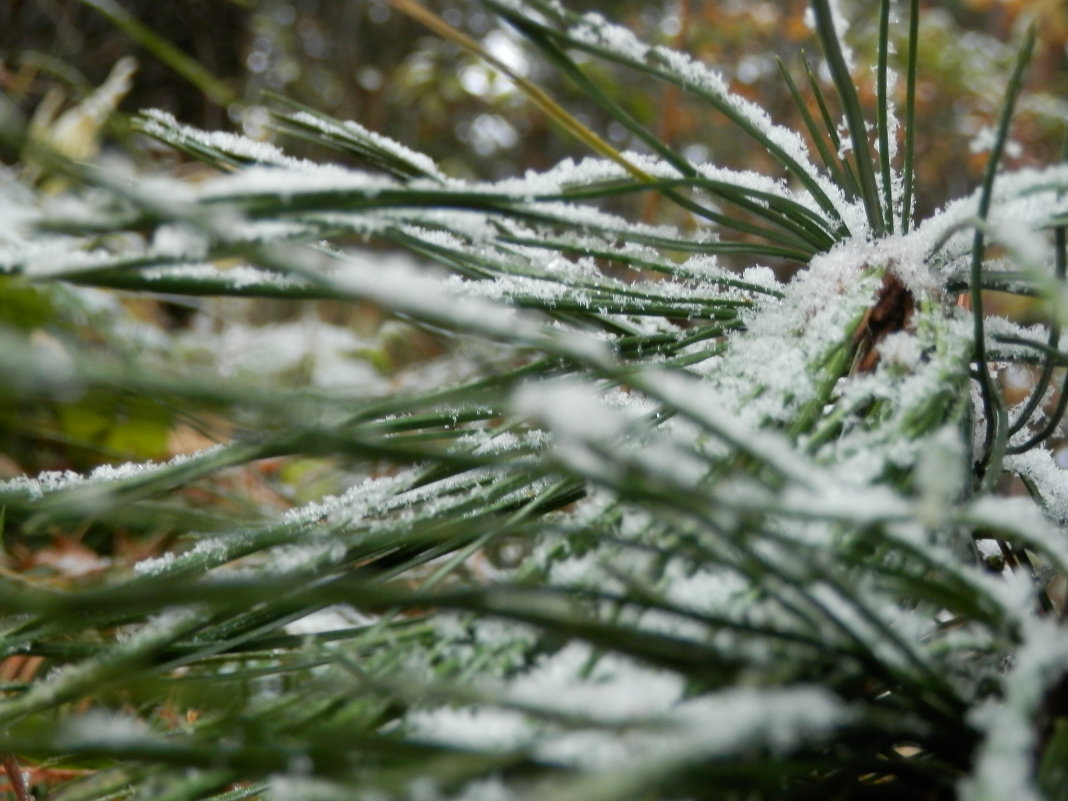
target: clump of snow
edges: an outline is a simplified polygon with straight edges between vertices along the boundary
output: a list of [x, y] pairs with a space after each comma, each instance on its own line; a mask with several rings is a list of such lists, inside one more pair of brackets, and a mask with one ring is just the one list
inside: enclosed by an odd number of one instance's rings
[[180, 224], [166, 224], [158, 227], [153, 235], [152, 247], [157, 253], [168, 256], [176, 256], [186, 260], [191, 260], [204, 257], [207, 253], [208, 244], [200, 232]]
[[[605, 653], [595, 659], [592, 647], [574, 642], [508, 682], [501, 690], [508, 705], [421, 709], [409, 715], [407, 725], [415, 738], [500, 753], [528, 747], [544, 759], [589, 770], [613, 770], [640, 763], [655, 764], [667, 759], [683, 764], [694, 759], [730, 754], [759, 743], [781, 754], [809, 738], [823, 736], [850, 719], [850, 715], [833, 696], [819, 688], [765, 689], [734, 689], [686, 700], [684, 681], [676, 673], [643, 667], [626, 658]], [[545, 720], [544, 715], [569, 717], [576, 721], [561, 729]], [[627, 726], [623, 732], [603, 727]]]
[[912, 369], [920, 365], [923, 355], [923, 348], [921, 343], [917, 338], [907, 331], [899, 331], [888, 334], [878, 346], [878, 352], [882, 364], [895, 366], [906, 369]]
[[[992, 150], [996, 142], [996, 129], [991, 126], [984, 126], [977, 131], [969, 143], [969, 151], [976, 154], [988, 152]], [[1022, 147], [1017, 141], [1007, 140], [1004, 145], [1006, 155], [1012, 158], [1018, 158], [1022, 153]]]
[[0, 493], [9, 492], [26, 494], [31, 500], [38, 500], [51, 493], [82, 485], [97, 485], [101, 487], [135, 478], [145, 478], [154, 474], [166, 472], [177, 466], [188, 464], [196, 460], [209, 459], [222, 451], [227, 446], [220, 444], [189, 454], [181, 454], [166, 462], [129, 462], [118, 465], [102, 465], [95, 468], [87, 475], [68, 470], [62, 471], [45, 471], [33, 478], [21, 476], [0, 482]]
[[99, 711], [96, 710], [66, 718], [56, 735], [54, 743], [56, 748], [76, 750], [84, 748], [140, 748], [151, 742], [161, 743], [162, 739], [151, 731], [142, 719], [113, 712]]
[[1003, 700], [992, 700], [972, 712], [971, 721], [985, 736], [978, 749], [971, 774], [959, 784], [962, 801], [984, 801], [988, 799], [1012, 798], [1016, 801], [1041, 801], [1045, 796], [1035, 784], [1033, 767], [1036, 744], [1034, 720], [1047, 690], [1068, 672], [1068, 640], [1053, 622], [1031, 618], [1025, 622], [1023, 630], [1023, 645], [1015, 655], [1014, 663], [1004, 681], [1005, 692]]
[[1010, 455], [1005, 458], [1005, 468], [1023, 478], [1035, 487], [1041, 499], [1045, 513], [1062, 524], [1068, 522], [1068, 471], [1058, 464], [1052, 452], [1042, 447], [1036, 447], [1024, 452]]
[[781, 286], [774, 272], [771, 268], [760, 265], [747, 267], [742, 274], [742, 278], [744, 281], [754, 285], [778, 290]]
[[284, 627], [287, 634], [296, 635], [316, 634], [372, 624], [375, 619], [362, 613], [347, 605], [334, 605], [317, 611], [289, 623]]
[[[509, 686], [507, 695], [515, 701], [561, 712], [581, 715], [601, 722], [618, 724], [667, 712], [680, 700], [685, 689], [683, 680], [678, 674], [639, 665], [611, 653], [598, 658], [591, 669], [587, 670], [595, 653], [588, 644], [571, 643], [550, 657], [545, 657], [530, 671], [518, 677]], [[576, 679], [585, 674], [583, 681]]]
[[256, 141], [244, 136], [220, 131], [206, 131], [182, 124], [171, 113], [158, 109], [146, 109], [141, 111], [140, 128], [144, 133], [175, 145], [196, 144], [256, 163], [277, 165], [297, 169], [311, 168], [316, 169], [320, 166], [313, 162], [288, 156], [281, 149], [267, 142]]

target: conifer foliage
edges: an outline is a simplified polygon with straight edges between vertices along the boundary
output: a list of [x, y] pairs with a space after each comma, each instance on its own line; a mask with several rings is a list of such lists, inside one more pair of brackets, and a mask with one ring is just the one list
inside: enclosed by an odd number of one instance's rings
[[[914, 130], [919, 1], [879, 3], [877, 64], [852, 64], [848, 27], [832, 0], [812, 0], [811, 23], [829, 81], [783, 66], [805, 130], [783, 128], [708, 65], [553, 0], [478, 0], [642, 144], [641, 152], [620, 152], [527, 78], [485, 52], [558, 126], [590, 147], [590, 157], [494, 183], [456, 179], [424, 155], [359, 125], [276, 99], [273, 127], [336, 156], [316, 163], [240, 135], [194, 129], [162, 111], [144, 110], [132, 122], [142, 135], [208, 167], [196, 175], [106, 161], [75, 162], [0, 105], [0, 135], [34, 168], [0, 182], [0, 261], [7, 300], [0, 340], [4, 436], [13, 452], [80, 431], [99, 445], [76, 469], [15, 477], [0, 483], [7, 566], [1, 581], [0, 748], [9, 777], [23, 770], [39, 797], [54, 799], [677, 799], [1068, 798], [1068, 635], [1065, 631], [1068, 485], [1055, 451], [1068, 394], [1063, 391], [1068, 166], [999, 170], [1035, 36], [1028, 32], [1006, 83], [983, 183], [929, 218], [916, 219]], [[304, 355], [302, 380], [286, 384], [226, 364], [226, 331], [190, 356], [190, 341], [131, 319], [131, 297], [200, 305], [218, 297], [365, 305], [434, 343], [436, 358], [389, 383], [350, 365], [371, 358], [349, 339], [334, 348], [323, 334]], [[768, 175], [692, 161], [650, 132], [598, 80], [599, 62], [675, 87], [710, 108], [781, 169]], [[1027, 326], [987, 313], [991, 290], [1032, 298], [1041, 321]], [[169, 459], [138, 447], [173, 429], [200, 430], [199, 445]], [[413, 0], [393, 3], [460, 47], [482, 46]], [[272, 370], [288, 346], [262, 328], [244, 332]], [[652, 193], [671, 222], [644, 222], [619, 210]], [[310, 492], [297, 475], [325, 463], [334, 471], [329, 494]], [[866, 112], [853, 76], [875, 69], [876, 113]], [[893, 53], [890, 28], [906, 25], [907, 51]], [[83, 576], [60, 559], [75, 554], [93, 563]], [[771, 266], [792, 265], [787, 282]]]

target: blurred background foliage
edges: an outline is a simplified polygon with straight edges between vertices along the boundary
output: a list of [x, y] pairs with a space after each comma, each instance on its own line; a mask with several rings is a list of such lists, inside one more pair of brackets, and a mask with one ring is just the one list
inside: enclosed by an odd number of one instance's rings
[[[269, 137], [262, 93], [275, 92], [337, 117], [351, 119], [437, 158], [455, 176], [490, 178], [550, 165], [569, 155], [585, 155], [574, 142], [555, 133], [504, 77], [391, 8], [386, 0], [183, 0], [171, 3], [123, 0], [121, 6], [225, 82], [237, 100], [225, 109], [137, 45], [99, 12], [97, 0], [9, 0], [0, 28], [0, 86], [29, 112], [57, 82], [74, 98], [100, 84], [121, 55], [138, 55], [142, 66], [123, 108], [163, 107], [184, 122], [210, 128], [232, 125], [255, 137]], [[984, 159], [967, 144], [992, 122], [1012, 53], [1010, 43], [1031, 16], [1039, 16], [1040, 44], [1028, 83], [1043, 90], [1030, 94], [1015, 130], [1022, 158], [1046, 164], [1059, 147], [1058, 121], [1068, 107], [1068, 5], [1062, 0], [955, 0], [924, 4], [919, 73], [918, 184], [929, 189], [919, 209], [921, 215], [976, 184]], [[571, 3], [606, 14], [646, 39], [671, 44], [723, 69], [735, 90], [759, 99], [778, 120], [802, 128], [774, 60], [779, 57], [798, 78], [810, 39], [803, 0], [633, 1]], [[631, 75], [615, 74], [598, 64], [595, 75], [637, 117], [690, 156], [761, 169], [771, 164], [752, 165], [752, 153], [722, 133], [725, 124], [673, 92], [646, 92]], [[561, 98], [573, 100], [571, 110], [619, 147], [637, 146], [623, 129], [588, 107], [519, 38], [482, 8], [461, 2], [429, 2], [446, 21], [480, 38], [490, 51]], [[851, 1], [841, 4], [854, 25], [850, 37], [862, 62], [874, 53], [876, 5]], [[874, 102], [874, 73], [863, 99]]]

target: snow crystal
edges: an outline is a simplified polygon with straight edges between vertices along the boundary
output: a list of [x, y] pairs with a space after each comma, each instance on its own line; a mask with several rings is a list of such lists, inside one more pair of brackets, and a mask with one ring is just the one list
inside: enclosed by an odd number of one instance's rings
[[984, 321], [984, 326], [987, 338], [996, 342], [996, 349], [999, 355], [1008, 358], [1028, 358], [1034, 354], [1034, 349], [1027, 345], [1010, 340], [1021, 340], [1045, 344], [1047, 340], [1047, 332], [1044, 326], [1038, 324], [1030, 326], [1025, 326], [1000, 316], [987, 316]]
[[310, 541], [281, 545], [270, 550], [265, 565], [256, 570], [281, 575], [293, 572], [303, 573], [320, 566], [336, 564], [343, 558], [347, 550], [346, 544], [342, 540], [332, 537], [318, 537]]
[[147, 558], [135, 563], [133, 567], [135, 574], [145, 576], [153, 576], [162, 574], [168, 571], [173, 565], [176, 559], [175, 554], [168, 552], [160, 556]]
[[340, 496], [328, 496], [289, 510], [283, 516], [283, 521], [289, 524], [307, 524], [326, 518], [349, 527], [363, 522], [364, 518], [386, 507], [387, 502], [397, 502], [418, 475], [413, 467], [393, 475], [376, 478], [368, 478], [350, 488]]
[[366, 128], [353, 121], [334, 122], [304, 111], [300, 111], [288, 117], [292, 121], [325, 133], [370, 144], [374, 149], [388, 153], [401, 161], [413, 166], [423, 175], [443, 182], [448, 179], [438, 168], [431, 158]]
[[1068, 522], [1068, 471], [1057, 464], [1053, 454], [1046, 448], [1036, 447], [1024, 452], [1007, 456], [1004, 463], [1006, 469], [1015, 473], [1032, 484], [1036, 489], [1046, 512], [1053, 518], [1061, 523]]
[[249, 167], [239, 172], [222, 176], [206, 182], [199, 187], [199, 197], [210, 200], [247, 200], [259, 195], [267, 196], [273, 199], [291, 200], [300, 196], [328, 193], [346, 193], [356, 196], [373, 197], [384, 190], [398, 188], [398, 184], [390, 179], [332, 165], [309, 164], [298, 169], [264, 166]]
[[570, 33], [576, 40], [597, 48], [603, 48], [634, 62], [642, 62], [650, 48], [626, 27], [609, 23], [603, 16], [595, 12], [589, 12], [582, 17], [581, 23], [571, 29]]
[[319, 167], [313, 162], [291, 157], [272, 144], [253, 140], [240, 135], [219, 131], [206, 131], [179, 123], [173, 115], [159, 109], [146, 109], [141, 111], [141, 130], [149, 135], [180, 146], [189, 143], [199, 144], [244, 159], [263, 164], [270, 164], [298, 169]]
[[590, 304], [589, 295], [565, 283], [550, 281], [524, 276], [509, 276], [487, 281], [471, 281], [456, 277], [452, 277], [449, 282], [453, 286], [457, 287], [463, 295], [489, 298], [495, 300], [512, 300], [519, 297], [530, 298], [549, 305], [562, 300], [579, 303], [585, 306]]
[[292, 276], [284, 275], [260, 269], [250, 265], [237, 265], [224, 268], [220, 268], [212, 264], [198, 263], [180, 263], [144, 269], [140, 272], [141, 276], [149, 280], [178, 280], [196, 282], [220, 282], [234, 290], [241, 290], [264, 285], [283, 290], [300, 287], [310, 287], [309, 283]]
[[82, 484], [97, 484], [101, 485], [120, 482], [137, 477], [147, 477], [196, 460], [209, 458], [218, 454], [226, 446], [220, 444], [189, 454], [181, 454], [166, 462], [131, 462], [118, 465], [103, 465], [99, 466], [86, 475], [67, 470], [63, 471], [45, 471], [33, 478], [21, 476], [0, 482], [0, 492], [14, 492], [27, 494], [31, 500], [38, 500], [48, 494]]
[[190, 564], [205, 562], [212, 566], [228, 561], [232, 558], [231, 553], [235, 540], [222, 537], [208, 537], [198, 541], [193, 548], [180, 554], [171, 552], [141, 560], [134, 565], [135, 574], [153, 576], [181, 570]]
[[496, 432], [492, 430], [481, 430], [466, 434], [458, 439], [456, 444], [458, 450], [476, 455], [498, 454], [516, 450], [528, 446], [539, 446], [540, 438], [533, 435], [537, 432], [525, 433], [521, 436], [509, 431], [501, 432]]

